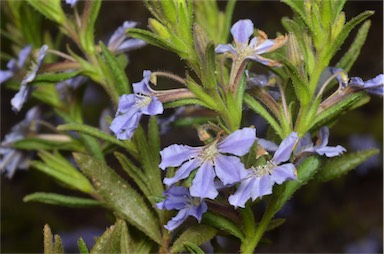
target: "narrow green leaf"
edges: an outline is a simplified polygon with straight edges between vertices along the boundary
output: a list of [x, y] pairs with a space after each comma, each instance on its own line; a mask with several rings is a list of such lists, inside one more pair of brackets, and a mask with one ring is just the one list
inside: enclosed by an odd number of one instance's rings
[[228, 38], [232, 21], [232, 18], [233, 12], [235, 8], [236, 0], [228, 0], [227, 3], [224, 17], [225, 19], [222, 31], [221, 38], [221, 43], [226, 43], [228, 40]]
[[26, 139], [19, 140], [15, 142], [14, 142], [12, 146], [17, 149], [32, 150], [55, 150], [55, 149], [81, 152], [85, 151], [81, 144], [78, 140], [72, 139], [66, 140], [68, 141], [53, 140], [38, 138], [24, 138]]
[[76, 131], [80, 133], [86, 134], [93, 137], [112, 143], [124, 148], [128, 151], [134, 155], [137, 155], [137, 150], [135, 146], [132, 142], [124, 142], [117, 139], [117, 138], [110, 135], [96, 128], [89, 126], [81, 124], [72, 123], [70, 124], [66, 124], [60, 125], [56, 128], [60, 131]]
[[205, 103], [198, 99], [180, 99], [182, 100], [171, 101], [173, 102], [168, 102], [163, 104], [164, 108], [175, 108], [187, 105], [198, 105], [202, 106], [206, 108], [212, 109], [213, 108], [209, 105]]
[[30, 6], [26, 4], [22, 4], [19, 9], [19, 15], [21, 24], [20, 25], [22, 31], [25, 38], [27, 42], [32, 44], [34, 48], [42, 47], [40, 46], [44, 43], [42, 43], [42, 16], [37, 12], [33, 10]]
[[261, 116], [268, 122], [278, 135], [282, 138], [284, 138], [282, 131], [280, 127], [276, 121], [264, 107], [258, 102], [248, 94], [247, 93], [244, 97], [244, 100], [247, 105], [255, 112], [259, 114]]
[[216, 58], [215, 49], [215, 45], [213, 42], [209, 42], [205, 50], [205, 52], [203, 62], [203, 66], [202, 75], [203, 73], [202, 80], [203, 86], [207, 89], [216, 89], [217, 86], [215, 76], [216, 67], [215, 64]]
[[117, 222], [116, 224], [108, 228], [97, 240], [91, 251], [91, 254], [97, 254], [116, 253], [120, 253], [120, 244], [121, 228], [121, 224]]
[[171, 251], [171, 252], [175, 253], [176, 252], [181, 252], [185, 250], [186, 250], [186, 244], [191, 243], [196, 245], [200, 245], [208, 241], [213, 238], [216, 234], [217, 230], [211, 227], [201, 224], [196, 224], [186, 229], [176, 240], [172, 246]]
[[74, 197], [51, 193], [35, 192], [37, 193], [30, 194], [24, 197], [23, 200], [25, 202], [39, 202], [47, 204], [62, 206], [71, 207], [89, 207], [102, 206], [102, 203], [96, 200], [91, 199]]
[[186, 248], [190, 253], [195, 254], [203, 254], [205, 253], [199, 246], [195, 244], [190, 242], [186, 242], [185, 245]]
[[157, 243], [161, 243], [161, 237], [158, 219], [154, 215], [154, 211], [150, 209], [140, 195], [135, 190], [104, 163], [96, 160], [90, 156], [76, 153], [74, 155], [75, 160], [81, 169], [92, 181], [96, 190], [100, 195], [120, 217], [124, 218], [131, 224], [146, 234]]
[[172, 44], [166, 41], [159, 36], [151, 32], [144, 30], [135, 28], [131, 28], [127, 30], [127, 32], [131, 37], [143, 40], [150, 44], [167, 50], [174, 51], [178, 51]]
[[368, 34], [369, 29], [372, 23], [368, 20], [361, 26], [352, 44], [349, 49], [340, 60], [337, 64], [336, 66], [337, 68], [341, 68], [347, 72], [350, 70], [360, 53], [361, 49], [364, 44]]
[[54, 250], [53, 237], [51, 230], [48, 224], [45, 224], [43, 232], [44, 236], [44, 254], [54, 254]]
[[136, 167], [126, 156], [118, 152], [114, 152], [115, 155], [123, 169], [128, 175], [137, 185], [147, 198], [151, 196], [156, 194], [152, 192], [153, 190], [148, 184], [147, 178], [140, 168]]
[[329, 62], [333, 55], [337, 52], [348, 36], [352, 29], [372, 15], [374, 14], [374, 11], [366, 11], [361, 13], [357, 16], [353, 18], [348, 22], [347, 22], [342, 30], [333, 43], [331, 44], [324, 57], [325, 61], [325, 62]]
[[55, 239], [54, 248], [54, 253], [58, 254], [62, 254], [64, 253], [63, 244], [62, 246], [62, 241], [59, 235], [55, 234], [54, 239]]
[[220, 215], [214, 214], [210, 212], [207, 212], [203, 214], [202, 223], [212, 226], [218, 229], [223, 230], [240, 239], [240, 240], [244, 240], [245, 237], [241, 229], [234, 223], [230, 220]]
[[122, 221], [121, 230], [120, 247], [120, 253], [132, 253], [134, 252], [131, 247], [131, 241], [127, 225], [126, 225], [125, 221]]
[[66, 18], [64, 13], [61, 7], [61, 1], [59, 0], [28, 0], [27, 2], [34, 8], [43, 15], [47, 18], [52, 20], [60, 24], [62, 24]]
[[316, 179], [322, 182], [325, 182], [341, 176], [345, 174], [349, 171], [352, 170], [365, 161], [370, 158], [370, 157], [379, 153], [379, 149], [369, 149], [367, 150], [345, 154], [340, 157], [333, 158], [331, 159], [327, 159], [324, 165], [316, 176]]
[[270, 231], [282, 225], [282, 224], [287, 220], [283, 218], [279, 218], [277, 219], [271, 220], [266, 230], [266, 231]]
[[154, 156], [153, 157], [155, 160], [154, 164], [160, 164], [160, 155], [159, 157], [160, 151], [160, 139], [159, 126], [158, 119], [156, 116], [152, 116], [149, 120], [148, 127], [148, 143], [150, 150]]
[[33, 82], [30, 84], [39, 84], [44, 82], [45, 84], [50, 83], [54, 83], [55, 85], [58, 81], [59, 82], [78, 76], [81, 72], [82, 71], [72, 71], [72, 72], [52, 73], [45, 73], [37, 75]]
[[269, 204], [270, 207], [266, 209], [273, 209], [274, 213], [280, 210], [283, 206], [299, 188], [308, 183], [313, 177], [319, 169], [321, 164], [320, 159], [316, 156], [312, 156], [307, 158], [301, 163], [297, 169], [297, 180], [292, 180], [281, 186], [277, 187], [273, 195], [273, 200]]
[[84, 241], [82, 237], [81, 236], [77, 242], [79, 250], [79, 253], [82, 254], [89, 254], [89, 251], [87, 247], [85, 242]]
[[[215, 109], [216, 107], [216, 103], [209, 94], [205, 92], [203, 88], [195, 82], [192, 78], [188, 76], [186, 80], [186, 85], [191, 92], [193, 92], [195, 96], [207, 105], [209, 105], [208, 108]], [[205, 72], [204, 69], [203, 72]], [[207, 75], [209, 75], [208, 72]]]
[[86, 52], [91, 54], [95, 52], [95, 51], [94, 28], [97, 17], [98, 16], [102, 1], [100, 0], [94, 0], [90, 1], [86, 1], [83, 9], [82, 18], [82, 24], [81, 28], [80, 37], [81, 44], [84, 49]]
[[[305, 7], [306, 2], [304, 1], [286, 0], [282, 0], [282, 2], [288, 5], [301, 19], [306, 25], [311, 32], [313, 33], [313, 28], [311, 23], [309, 19], [308, 21], [306, 14]], [[307, 4], [309, 4], [312, 2], [308, 1]]]
[[101, 40], [99, 43], [106, 62], [109, 69], [113, 75], [115, 80], [115, 88], [117, 89], [118, 93], [120, 96], [124, 94], [130, 94], [131, 92], [128, 79], [123, 69], [117, 60], [117, 59], [109, 50], [104, 44]]

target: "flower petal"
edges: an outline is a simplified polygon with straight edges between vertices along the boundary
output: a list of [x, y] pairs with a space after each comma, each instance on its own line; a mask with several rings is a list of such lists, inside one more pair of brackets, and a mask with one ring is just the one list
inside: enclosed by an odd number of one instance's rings
[[188, 215], [188, 209], [186, 208], [181, 210], [180, 210], [177, 215], [170, 220], [164, 227], [170, 231], [171, 231], [178, 227], [179, 226], [187, 219]]
[[228, 52], [233, 54], [234, 56], [236, 53], [236, 52], [232, 45], [230, 44], [219, 44], [215, 49], [215, 53], [217, 54], [221, 54], [226, 53]]
[[196, 197], [213, 199], [218, 195], [217, 189], [216, 191], [214, 183], [215, 174], [213, 168], [212, 162], [206, 161], [208, 162], [203, 163], [201, 167], [198, 170], [190, 188], [190, 195]]
[[134, 94], [128, 94], [130, 95], [124, 94], [119, 98], [118, 111], [117, 109], [117, 114], [127, 113], [130, 110], [132, 110], [132, 108], [135, 104], [136, 103], [135, 96]]
[[222, 181], [224, 185], [233, 184], [233, 183], [240, 182], [247, 174], [247, 172], [243, 164], [238, 157], [232, 156], [226, 156], [218, 154], [215, 158], [214, 161], [215, 167], [215, 171], [218, 178]]
[[0, 70], [0, 84], [1, 84], [6, 81], [12, 77], [13, 77], [14, 73], [12, 71], [6, 70], [2, 71], [4, 70]]
[[240, 20], [235, 23], [231, 28], [231, 33], [236, 43], [242, 43], [240, 44], [248, 43], [249, 37], [253, 34], [254, 30], [254, 26], [252, 21], [248, 19], [244, 20]]
[[252, 192], [251, 196], [253, 201], [257, 199], [258, 197], [262, 197], [262, 196], [271, 194], [272, 192], [272, 188], [274, 184], [274, 183], [270, 175], [268, 174], [267, 174], [260, 177], [255, 177], [255, 181], [253, 185]]
[[297, 179], [295, 172], [295, 168], [294, 164], [290, 163], [285, 164], [281, 165], [273, 169], [271, 173], [272, 179], [275, 183], [280, 184], [287, 180], [287, 179], [291, 179], [293, 180]]
[[253, 144], [256, 139], [256, 129], [252, 128], [243, 128], [232, 133], [223, 140], [219, 142], [217, 146], [220, 153], [229, 153], [234, 154], [240, 156], [242, 156], [249, 152], [249, 150]]
[[[268, 40], [265, 40], [261, 43], [260, 44], [255, 46], [254, 49], [254, 53], [257, 54], [262, 54], [266, 52], [272, 47], [274, 46], [275, 42], [272, 40], [266, 39]], [[250, 44], [254, 43], [252, 38], [252, 40]], [[256, 38], [255, 36], [254, 40]]]
[[19, 90], [11, 100], [11, 103], [13, 111], [18, 112], [20, 111], [24, 103], [27, 101], [32, 90], [32, 86], [28, 86], [26, 82], [22, 81], [21, 85]]
[[240, 207], [244, 208], [245, 207], [245, 203], [251, 198], [252, 190], [254, 187], [255, 182], [255, 178], [251, 177], [241, 182], [241, 183], [235, 193], [229, 196], [228, 200], [230, 204], [234, 206], [235, 208]]
[[143, 80], [139, 82], [132, 84], [133, 88], [135, 94], [139, 94], [150, 95], [154, 92], [149, 86], [149, 84], [151, 76], [151, 71], [147, 70], [144, 70], [143, 73]]
[[146, 106], [147, 107], [141, 108], [141, 112], [146, 115], [153, 115], [162, 114], [164, 109], [162, 104], [158, 99], [156, 96], [152, 96], [151, 98], [151, 102]]
[[30, 45], [28, 45], [25, 47], [19, 52], [18, 57], [18, 67], [21, 68], [25, 63], [25, 62], [32, 50], [32, 46]]
[[202, 214], [206, 212], [208, 209], [207, 205], [203, 200], [202, 202], [199, 206], [195, 206], [189, 209], [188, 214], [194, 217], [200, 222], [202, 218]]
[[281, 163], [282, 162], [286, 161], [290, 158], [293, 148], [295, 144], [298, 139], [298, 134], [295, 132], [291, 132], [281, 143], [279, 146], [278, 150], [275, 153], [272, 160], [276, 165]]
[[167, 197], [164, 201], [161, 202], [156, 204], [157, 208], [162, 209], [171, 210], [173, 209], [180, 210], [186, 207], [189, 200], [187, 199], [191, 198], [188, 189], [182, 186], [172, 186], [172, 187], [165, 191], [164, 191], [163, 195]]
[[198, 155], [201, 150], [201, 147], [192, 147], [184, 145], [178, 145], [174, 144], [163, 149], [160, 153], [162, 160], [159, 166], [163, 170], [168, 167], [176, 167], [182, 164], [184, 161], [193, 159], [194, 158]]
[[140, 48], [146, 45], [146, 42], [142, 41], [144, 40], [136, 39], [128, 39], [119, 45], [115, 51], [115, 54], [120, 54], [124, 52], [126, 52]]
[[316, 152], [320, 155], [326, 155], [328, 157], [334, 157], [339, 155], [346, 151], [347, 150], [343, 147], [339, 145], [335, 146], [337, 147], [326, 146], [315, 149]]
[[114, 133], [119, 140], [129, 140], [132, 136], [139, 123], [139, 121], [141, 117], [141, 113], [138, 112], [137, 109], [133, 108], [132, 109], [121, 115], [116, 116], [112, 122], [110, 128]]
[[329, 134], [329, 128], [327, 127], [323, 127], [319, 130], [318, 139], [314, 148], [316, 148], [314, 149], [324, 147], [328, 144]]
[[274, 152], [278, 150], [278, 146], [274, 143], [265, 139], [258, 138], [257, 140], [258, 144], [262, 146], [265, 150], [270, 152]]
[[202, 163], [197, 159], [193, 159], [184, 163], [177, 171], [174, 177], [170, 178], [164, 178], [163, 183], [169, 186], [179, 181], [188, 177], [192, 171], [198, 167]]

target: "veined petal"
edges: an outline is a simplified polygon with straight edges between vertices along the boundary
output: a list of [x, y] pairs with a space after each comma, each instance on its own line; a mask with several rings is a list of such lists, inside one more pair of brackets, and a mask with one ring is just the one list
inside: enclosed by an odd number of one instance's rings
[[124, 94], [119, 98], [118, 111], [117, 109], [117, 114], [129, 112], [127, 111], [132, 110], [132, 108], [135, 104], [136, 103], [135, 96], [134, 94]]
[[121, 115], [116, 116], [112, 122], [110, 128], [115, 134], [116, 136], [119, 140], [129, 140], [132, 136], [139, 123], [139, 121], [141, 117], [141, 113], [138, 112], [137, 109], [133, 108], [132, 109]]
[[247, 172], [243, 164], [238, 157], [232, 156], [226, 156], [219, 154], [215, 157], [214, 161], [215, 167], [215, 171], [218, 178], [222, 181], [224, 185], [232, 184], [238, 182], [240, 182], [247, 174]]
[[268, 174], [267, 174], [260, 177], [255, 177], [255, 179], [252, 190], [252, 195], [251, 193], [252, 199], [253, 201], [257, 199], [258, 197], [262, 197], [262, 196], [271, 194], [272, 192], [272, 188], [274, 184], [274, 183], [270, 175]]
[[253, 144], [256, 139], [256, 129], [252, 128], [243, 128], [232, 133], [223, 140], [219, 142], [217, 146], [220, 153], [229, 153], [234, 154], [240, 156], [242, 156], [249, 152], [249, 150]]
[[181, 209], [176, 216], [171, 219], [164, 227], [170, 231], [174, 230], [176, 228], [182, 224], [187, 218], [189, 214], [188, 213], [188, 209], [186, 208], [182, 209]]
[[243, 44], [248, 43], [249, 37], [253, 34], [254, 30], [254, 26], [252, 21], [248, 19], [244, 19], [246, 20], [240, 20], [235, 23], [231, 28], [231, 33], [236, 43], [240, 43]]
[[215, 53], [218, 54], [220, 54], [228, 52], [232, 53], [234, 56], [236, 53], [236, 52], [234, 48], [231, 44], [219, 44], [215, 49]]
[[281, 143], [279, 146], [278, 150], [275, 153], [272, 159], [273, 162], [277, 165], [281, 163], [282, 162], [286, 161], [290, 158], [293, 148], [295, 144], [298, 139], [298, 134], [295, 132], [291, 132]]
[[293, 180], [297, 179], [295, 172], [295, 168], [294, 164], [290, 163], [286, 163], [288, 164], [285, 164], [278, 166], [272, 170], [271, 175], [272, 179], [275, 183], [280, 184], [287, 180], [287, 179], [291, 179]]
[[168, 167], [176, 167], [181, 165], [184, 161], [193, 159], [194, 158], [198, 155], [201, 150], [201, 147], [192, 147], [184, 145], [178, 145], [174, 144], [165, 148], [160, 152], [162, 159], [162, 160], [159, 166], [163, 170]]
[[347, 150], [343, 147], [339, 145], [335, 146], [337, 147], [325, 146], [319, 148], [315, 148], [315, 151], [320, 155], [326, 155], [328, 157], [334, 157], [339, 155], [346, 151]]
[[235, 208], [240, 207], [244, 208], [245, 207], [245, 203], [251, 198], [252, 190], [254, 187], [255, 179], [256, 178], [252, 177], [242, 181], [239, 186], [235, 193], [229, 196], [228, 200], [230, 204], [234, 206]]
[[214, 183], [215, 174], [213, 168], [212, 162], [208, 161], [204, 163], [201, 166], [198, 170], [190, 188], [190, 195], [196, 197], [213, 199], [218, 195], [217, 189], [216, 191]]
[[195, 206], [191, 208], [188, 210], [188, 214], [194, 217], [200, 222], [202, 218], [202, 214], [206, 212], [208, 209], [207, 205], [203, 200], [202, 202], [199, 206]]
[[197, 159], [193, 159], [184, 163], [176, 172], [175, 176], [171, 178], [164, 178], [163, 183], [169, 186], [179, 181], [188, 177], [193, 170], [200, 166], [201, 162]]
[[262, 54], [266, 52], [272, 47], [274, 46], [275, 42], [272, 40], [267, 39], [267, 40], [264, 41], [258, 45], [257, 44], [254, 48], [255, 53], [258, 54]]
[[162, 114], [164, 109], [162, 104], [158, 99], [156, 96], [151, 96], [151, 101], [146, 107], [142, 108], [141, 107], [141, 112], [146, 115], [153, 115]]

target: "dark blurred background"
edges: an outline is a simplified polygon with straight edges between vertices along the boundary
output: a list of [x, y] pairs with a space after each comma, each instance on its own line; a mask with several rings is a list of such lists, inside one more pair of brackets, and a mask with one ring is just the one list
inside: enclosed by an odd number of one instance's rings
[[[349, 151], [377, 147], [381, 148], [381, 153], [369, 162], [345, 176], [325, 184], [311, 184], [298, 191], [294, 199], [290, 200], [278, 217], [287, 218], [287, 222], [266, 235], [272, 243], [265, 242], [257, 251], [266, 253], [277, 252], [311, 253], [315, 252], [352, 253], [382, 253], [383, 221], [383, 171], [382, 167], [383, 113], [382, 98], [372, 97], [370, 102], [357, 110], [345, 114], [331, 130], [331, 145], [342, 144]], [[93, 237], [99, 235], [114, 222], [113, 216], [100, 209], [73, 209], [33, 203], [22, 203], [22, 197], [35, 191], [73, 194], [43, 174], [34, 170], [17, 172], [11, 180], [1, 176], [1, 253], [41, 253], [43, 249], [43, 225], [48, 222], [53, 232], [62, 235], [66, 252], [74, 252], [77, 239], [82, 235], [87, 242], [93, 243]], [[367, 40], [356, 63], [350, 72], [350, 76], [358, 76], [366, 80], [374, 77], [383, 71], [383, 1], [347, 1], [345, 8], [347, 21], [364, 10], [375, 10], [375, 15], [371, 18], [372, 24]], [[286, 5], [277, 1], [239, 1], [236, 6], [233, 22], [243, 18], [250, 18], [257, 28], [265, 31], [272, 39], [277, 32], [285, 33], [280, 23], [281, 17], [293, 15]], [[141, 1], [108, 1], [103, 3], [100, 16], [97, 23], [96, 40], [107, 40], [114, 30], [126, 20], [138, 21], [140, 28], [145, 28], [149, 14]], [[164, 70], [184, 75], [185, 66], [175, 54], [150, 46], [129, 53], [130, 63], [126, 71], [131, 82], [142, 80], [142, 70]], [[24, 112], [16, 115], [11, 111], [9, 102], [15, 92], [1, 89], [1, 137], [3, 137], [13, 125], [24, 117]], [[230, 240], [222, 238], [219, 242], [228, 247], [229, 252], [237, 252], [236, 245]], [[194, 132], [189, 136], [185, 130], [181, 128], [173, 133], [183, 132], [184, 143], [194, 139]], [[103, 96], [103, 91], [93, 86], [94, 96]], [[6, 47], [7, 41], [3, 40], [2, 47]], [[349, 43], [356, 33], [354, 29]], [[344, 52], [348, 47], [344, 46], [340, 52]], [[174, 138], [168, 134], [165, 138]], [[223, 7], [226, 2], [219, 2]], [[46, 25], [52, 25], [47, 20]], [[170, 142], [165, 139], [164, 144]]]

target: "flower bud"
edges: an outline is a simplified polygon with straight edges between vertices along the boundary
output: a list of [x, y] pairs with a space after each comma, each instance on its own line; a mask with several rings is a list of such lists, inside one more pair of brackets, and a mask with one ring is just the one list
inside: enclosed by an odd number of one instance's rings
[[288, 36], [287, 51], [287, 57], [292, 64], [296, 66], [302, 65], [303, 63], [303, 56], [299, 45], [296, 36], [292, 33], [291, 32]]
[[163, 38], [163, 39], [168, 40], [172, 37], [171, 36], [167, 28], [162, 24], [158, 21], [154, 19], [150, 18], [148, 22], [149, 22], [149, 28], [154, 32]]

